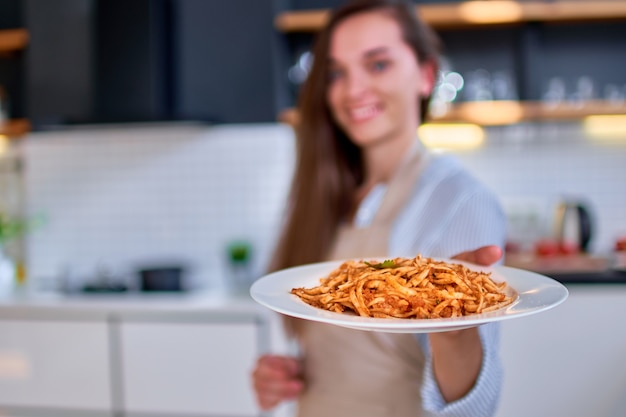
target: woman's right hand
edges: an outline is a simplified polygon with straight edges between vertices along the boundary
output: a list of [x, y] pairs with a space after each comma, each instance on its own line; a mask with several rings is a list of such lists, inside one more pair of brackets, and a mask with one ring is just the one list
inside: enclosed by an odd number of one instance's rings
[[257, 401], [262, 410], [268, 410], [273, 408], [283, 401], [288, 400], [295, 399], [302, 390], [304, 386], [301, 376], [301, 363], [299, 359], [292, 357], [272, 355], [264, 355], [258, 359], [257, 363], [252, 375], [254, 388], [256, 393]]

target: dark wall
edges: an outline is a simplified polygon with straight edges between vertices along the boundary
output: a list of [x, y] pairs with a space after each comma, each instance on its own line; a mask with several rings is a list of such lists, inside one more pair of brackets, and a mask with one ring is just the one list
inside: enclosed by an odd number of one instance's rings
[[[538, 22], [531, 22], [510, 27], [488, 27], [457, 29], [440, 29], [438, 33], [444, 45], [443, 54], [449, 69], [460, 72], [468, 80], [479, 70], [493, 78], [503, 76], [510, 78], [513, 88], [511, 95], [523, 100], [541, 100], [545, 94], [549, 80], [554, 77], [561, 77], [566, 85], [568, 98], [576, 95], [577, 81], [583, 77], [590, 77], [593, 83], [595, 98], [605, 99], [605, 87], [610, 84], [622, 88], [626, 87], [626, 21], [593, 23], [587, 22], [554, 24]], [[290, 61], [292, 66], [301, 54], [311, 48], [313, 35], [305, 33], [292, 33], [285, 36], [289, 39]], [[341, 0], [292, 0], [292, 8], [297, 9], [317, 9], [341, 4]], [[438, 3], [456, 3], [452, 1], [415, 0], [415, 4]], [[292, 103], [296, 100], [298, 86], [292, 84]], [[469, 98], [467, 87], [459, 96], [461, 100]]]
[[609, 84], [616, 84], [623, 88], [626, 94], [626, 22], [614, 23], [604, 22], [599, 23], [580, 25], [563, 25], [545, 26], [538, 35], [538, 44], [536, 57], [540, 58], [536, 64], [538, 74], [535, 89], [540, 91], [544, 89], [550, 78], [555, 77], [561, 77], [569, 90], [574, 90], [577, 79], [584, 76], [591, 77], [598, 96], [604, 95], [604, 87]]

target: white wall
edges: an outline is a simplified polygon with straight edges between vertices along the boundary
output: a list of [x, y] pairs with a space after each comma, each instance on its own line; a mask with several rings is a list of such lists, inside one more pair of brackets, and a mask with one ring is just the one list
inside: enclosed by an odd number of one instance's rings
[[[291, 128], [278, 124], [207, 126], [187, 124], [73, 128], [68, 130], [33, 133], [24, 140], [28, 208], [32, 214], [43, 213], [49, 221], [28, 238], [28, 267], [30, 280], [49, 287], [60, 276], [70, 276], [76, 283], [92, 278], [99, 267], [106, 267], [116, 274], [128, 277], [136, 266], [151, 262], [186, 261], [193, 267], [191, 280], [194, 285], [212, 288], [224, 288], [224, 246], [232, 239], [248, 239], [256, 250], [255, 273], [262, 271], [276, 236], [293, 166], [294, 141]], [[555, 201], [563, 194], [580, 195], [589, 200], [596, 218], [596, 235], [592, 243], [594, 251], [608, 251], [618, 233], [626, 234], [626, 144], [599, 144], [586, 139], [577, 124], [551, 125], [546, 124], [489, 129], [485, 147], [475, 151], [457, 153], [465, 164], [500, 196], [505, 206], [513, 211], [536, 211], [538, 228], [547, 228]]]

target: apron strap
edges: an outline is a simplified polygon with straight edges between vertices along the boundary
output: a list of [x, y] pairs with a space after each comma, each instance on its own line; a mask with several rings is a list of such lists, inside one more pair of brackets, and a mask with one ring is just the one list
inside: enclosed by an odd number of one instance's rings
[[389, 183], [381, 206], [375, 215], [373, 220], [372, 225], [382, 225], [387, 226], [391, 225], [399, 213], [404, 207], [411, 195], [414, 186], [431, 159], [431, 153], [418, 141], [407, 156], [403, 160], [391, 179]]

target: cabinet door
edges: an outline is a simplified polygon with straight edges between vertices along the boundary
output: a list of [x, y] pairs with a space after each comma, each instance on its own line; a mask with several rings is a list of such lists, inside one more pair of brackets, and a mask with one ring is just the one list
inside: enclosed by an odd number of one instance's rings
[[276, 120], [276, 104], [282, 99], [279, 94], [284, 94], [286, 71], [278, 73], [274, 56], [279, 55], [279, 37], [272, 24], [275, 13], [275, 0], [232, 0], [226, 1], [180, 0], [174, 3], [174, 25], [175, 29], [173, 62], [177, 65], [172, 89], [175, 106], [174, 117], [183, 120], [196, 119], [227, 123], [272, 122]]
[[0, 406], [44, 408], [61, 408], [71, 410], [111, 410], [110, 372], [109, 361], [108, 330], [106, 322], [78, 322], [15, 320], [0, 320]]
[[254, 322], [230, 323], [173, 323], [121, 322], [119, 335], [121, 346], [123, 401], [125, 414], [169, 413], [176, 415], [225, 415], [248, 416], [257, 414], [251, 384], [250, 373], [258, 353], [257, 341], [258, 329]]
[[609, 417], [626, 416], [626, 374], [624, 360], [626, 349], [626, 333], [623, 319], [626, 315], [626, 284], [573, 284], [568, 286], [570, 296], [564, 304], [552, 310], [530, 317], [503, 322], [501, 350], [505, 379], [498, 417], [558, 416], [579, 417]]

